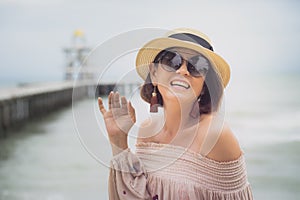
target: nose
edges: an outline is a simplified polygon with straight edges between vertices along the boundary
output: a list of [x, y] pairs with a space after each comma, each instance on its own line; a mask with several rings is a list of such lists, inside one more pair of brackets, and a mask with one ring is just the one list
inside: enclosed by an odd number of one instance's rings
[[186, 75], [188, 75], [189, 77], [190, 74], [187, 68], [187, 62], [184, 60], [180, 68], [177, 70], [176, 71], [177, 74]]

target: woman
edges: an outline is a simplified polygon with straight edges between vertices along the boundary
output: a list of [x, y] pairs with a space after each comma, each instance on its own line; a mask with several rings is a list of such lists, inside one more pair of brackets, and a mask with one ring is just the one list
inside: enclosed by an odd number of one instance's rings
[[104, 118], [114, 157], [111, 162], [111, 166], [109, 182], [109, 189], [110, 199], [244, 199], [253, 199], [250, 186], [247, 179], [244, 157], [238, 143], [228, 125], [223, 122], [223, 116], [220, 108], [224, 89], [229, 82], [230, 72], [228, 64], [218, 55], [214, 52], [209, 39], [205, 35], [198, 31], [190, 29], [176, 29], [168, 33], [165, 37], [154, 39], [143, 46], [138, 53], [136, 61], [137, 72], [145, 81], [141, 91], [141, 97], [150, 104], [150, 112], [157, 112], [159, 107], [163, 108], [163, 117], [154, 117], [146, 121], [141, 125], [138, 135], [135, 154], [128, 149], [127, 140], [127, 134], [135, 122], [135, 111], [131, 103], [117, 93], [111, 92], [108, 97], [109, 103], [109, 110], [105, 109], [101, 98], [98, 99], [99, 107]]

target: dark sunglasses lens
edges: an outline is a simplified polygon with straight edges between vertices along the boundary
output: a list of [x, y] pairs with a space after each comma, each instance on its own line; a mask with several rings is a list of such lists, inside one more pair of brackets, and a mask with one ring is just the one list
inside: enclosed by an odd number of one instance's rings
[[161, 63], [163, 68], [168, 71], [175, 71], [180, 68], [180, 67], [182, 63], [182, 59], [181, 57], [178, 53], [174, 52], [170, 52], [170, 51], [166, 53], [162, 58], [160, 62]]
[[210, 65], [208, 60], [202, 56], [194, 56], [188, 60], [188, 69], [191, 75], [194, 76], [198, 77], [201, 76], [205, 76], [208, 70]]

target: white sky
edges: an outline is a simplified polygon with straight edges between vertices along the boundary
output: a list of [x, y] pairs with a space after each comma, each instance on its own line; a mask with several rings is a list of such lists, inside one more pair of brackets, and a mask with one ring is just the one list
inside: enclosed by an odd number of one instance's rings
[[189, 27], [198, 29], [209, 35], [213, 42], [215, 51], [219, 53], [231, 64], [233, 71], [237, 72], [274, 69], [278, 70], [298, 68], [300, 59], [299, 55], [300, 37], [300, 1], [294, 0], [238, 1], [240, 0], [216, 1], [186, 0], [182, 1], [156, 0], [149, 1], [139, 0], [113, 0], [109, 1], [99, 0], [82, 1], [76, 0], [0, 0], [0, 45], [0, 58], [1, 62], [0, 85], [21, 82], [30, 82], [56, 80], [61, 80], [64, 73], [64, 56], [61, 48], [70, 45], [73, 31], [80, 28], [85, 32], [88, 44], [93, 47], [123, 32], [148, 27], [155, 27], [165, 29], [170, 29], [180, 27]]

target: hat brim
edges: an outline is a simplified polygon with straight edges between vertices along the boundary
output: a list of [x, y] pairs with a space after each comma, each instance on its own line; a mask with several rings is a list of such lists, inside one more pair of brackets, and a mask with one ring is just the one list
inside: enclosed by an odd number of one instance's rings
[[230, 68], [226, 61], [220, 56], [212, 51], [205, 48], [192, 42], [180, 40], [172, 38], [158, 38], [149, 42], [142, 47], [139, 51], [136, 58], [136, 69], [139, 74], [145, 81], [149, 73], [149, 64], [153, 62], [158, 53], [165, 49], [173, 47], [182, 47], [194, 50], [198, 52], [207, 58], [215, 69], [218, 74], [222, 80], [223, 86], [225, 88], [229, 81], [230, 77]]

